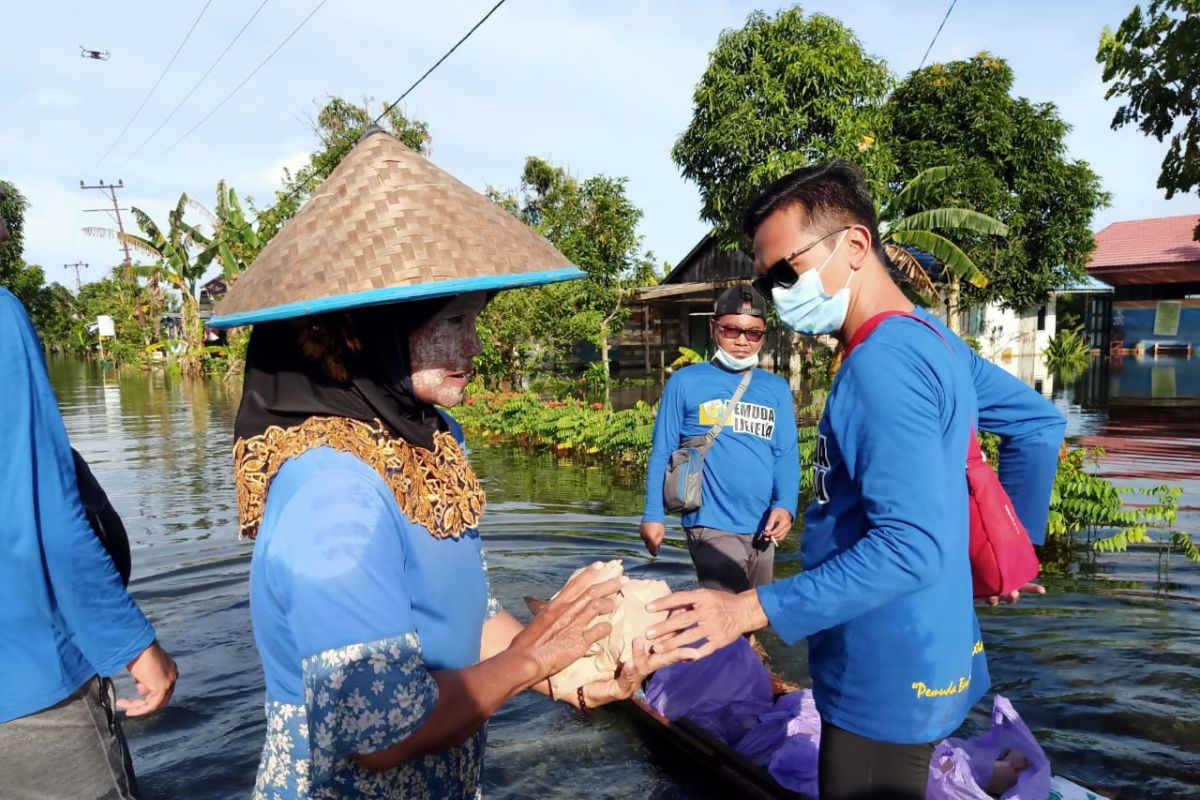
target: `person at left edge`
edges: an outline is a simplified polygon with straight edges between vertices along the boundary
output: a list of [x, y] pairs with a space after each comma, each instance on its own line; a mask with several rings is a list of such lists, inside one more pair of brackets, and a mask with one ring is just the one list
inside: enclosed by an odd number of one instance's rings
[[716, 300], [710, 330], [718, 349], [711, 362], [689, 366], [675, 373], [667, 383], [659, 405], [647, 473], [645, 508], [639, 532], [652, 556], [657, 553], [665, 534], [663, 492], [664, 473], [671, 454], [684, 440], [705, 434], [720, 419], [746, 370], [752, 371], [751, 379], [732, 417], [705, 456], [702, 477], [703, 506], [681, 518], [701, 587], [736, 593], [771, 582], [775, 545], [785, 539], [793, 523], [799, 488], [799, 458], [793, 398], [784, 379], [756, 367], [766, 330], [767, 301], [748, 283], [727, 288]]
[[[123, 800], [139, 796], [116, 710], [138, 717], [160, 709], [169, 701], [178, 675], [173, 660], [156, 642], [154, 629], [127, 592], [120, 574], [88, 521], [77, 484], [76, 464], [47, 374], [41, 344], [21, 303], [6, 289], [0, 287], [0, 370], [5, 386], [0, 395], [0, 417], [7, 423], [5, 445], [0, 454], [0, 543], [5, 555], [0, 561], [0, 713], [0, 796], [46, 800]], [[115, 700], [110, 675], [128, 668], [143, 698]], [[0, 245], [9, 233], [0, 219]]]

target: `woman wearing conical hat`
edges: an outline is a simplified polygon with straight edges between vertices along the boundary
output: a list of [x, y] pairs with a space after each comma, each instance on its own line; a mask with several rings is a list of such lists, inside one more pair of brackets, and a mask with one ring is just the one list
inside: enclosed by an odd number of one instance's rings
[[[564, 668], [610, 631], [596, 616], [612, 611], [621, 580], [599, 580], [600, 569], [584, 570], [525, 628], [490, 597], [479, 533], [485, 495], [465, 455], [461, 431], [444, 409], [460, 403], [480, 342], [473, 326], [491, 291], [580, 277], [561, 254], [514, 218], [381, 131], [364, 138], [232, 288], [210, 324], [221, 328], [253, 323], [236, 431], [235, 466], [242, 536], [255, 538], [250, 590], [252, 624], [265, 671], [268, 724], [255, 798], [466, 798], [478, 796], [487, 719], [506, 701], [524, 689], [548, 689], [548, 677]], [[636, 663], [564, 700], [589, 707], [630, 695], [651, 666], [640, 653]]]

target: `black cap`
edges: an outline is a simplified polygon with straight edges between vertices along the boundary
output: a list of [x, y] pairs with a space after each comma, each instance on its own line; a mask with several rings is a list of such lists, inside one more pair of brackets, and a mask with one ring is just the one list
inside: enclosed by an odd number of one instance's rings
[[765, 319], [767, 314], [767, 303], [764, 297], [750, 284], [739, 284], [727, 288], [717, 299], [714, 306], [714, 317], [744, 314]]

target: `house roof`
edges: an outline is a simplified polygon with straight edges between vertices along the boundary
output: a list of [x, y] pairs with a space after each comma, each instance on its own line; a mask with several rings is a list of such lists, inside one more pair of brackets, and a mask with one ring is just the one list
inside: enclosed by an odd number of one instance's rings
[[1086, 270], [1113, 285], [1144, 283], [1174, 283], [1200, 280], [1200, 241], [1194, 240], [1194, 232], [1200, 220], [1200, 213], [1186, 215], [1114, 222], [1095, 235], [1096, 249]]
[[753, 260], [741, 250], [727, 250], [721, 247], [715, 235], [710, 231], [701, 238], [696, 244], [661, 281], [660, 285], [666, 285], [735, 280], [748, 280], [754, 277]]
[[1063, 294], [1095, 294], [1110, 293], [1114, 291], [1112, 286], [1089, 275], [1084, 279], [1067, 285], [1056, 292]]

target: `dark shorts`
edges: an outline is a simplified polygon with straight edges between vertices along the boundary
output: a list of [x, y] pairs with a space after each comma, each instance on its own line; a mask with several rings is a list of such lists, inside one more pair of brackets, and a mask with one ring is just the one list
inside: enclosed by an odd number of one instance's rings
[[924, 800], [934, 744], [896, 744], [878, 741], [857, 735], [822, 720], [818, 773], [819, 789], [821, 800]]
[[735, 533], [699, 526], [685, 529], [689, 549], [701, 587], [737, 593], [771, 582], [773, 578], [774, 544], [762, 536]]
[[114, 705], [115, 697], [111, 680], [93, 677], [68, 698], [45, 710], [0, 724], [0, 796], [8, 800], [137, 800], [138, 794], [130, 758]]

